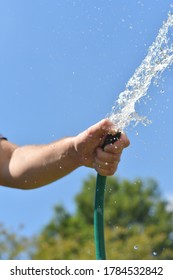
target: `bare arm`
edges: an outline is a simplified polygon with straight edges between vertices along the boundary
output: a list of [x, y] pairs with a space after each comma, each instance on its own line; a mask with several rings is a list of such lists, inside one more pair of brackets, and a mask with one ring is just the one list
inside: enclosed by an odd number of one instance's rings
[[114, 145], [108, 145], [103, 152], [101, 148], [100, 149], [106, 135], [113, 129], [112, 124], [107, 120], [103, 120], [75, 137], [68, 137], [46, 145], [39, 145], [35, 146], [33, 145], [20, 147], [5, 140], [0, 140], [0, 185], [23, 189], [33, 189], [50, 183], [68, 174], [80, 166], [85, 166], [94, 168], [102, 175], [111, 175], [116, 171], [121, 154], [123, 149], [129, 145], [129, 141], [125, 135], [122, 135], [121, 139]]
[[50, 144], [45, 145], [41, 145], [33, 146], [35, 145], [19, 147], [5, 140], [1, 140], [1, 152], [3, 148], [4, 156], [5, 157], [1, 157], [0, 166], [0, 184], [6, 186], [15, 187], [13, 188], [29, 189], [36, 188], [50, 183], [62, 177], [79, 167], [79, 163], [78, 163], [75, 150], [73, 148], [73, 138], [66, 138]]

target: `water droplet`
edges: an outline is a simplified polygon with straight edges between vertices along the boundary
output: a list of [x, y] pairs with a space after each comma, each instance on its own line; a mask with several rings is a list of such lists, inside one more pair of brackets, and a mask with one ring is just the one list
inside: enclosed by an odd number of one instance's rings
[[138, 250], [138, 246], [136, 244], [134, 247], [134, 250]]
[[160, 93], [163, 94], [166, 92], [164, 90], [160, 90]]
[[137, 137], [139, 135], [138, 131], [136, 131], [135, 134]]
[[152, 255], [155, 256], [157, 256], [157, 252], [155, 251], [153, 251]]

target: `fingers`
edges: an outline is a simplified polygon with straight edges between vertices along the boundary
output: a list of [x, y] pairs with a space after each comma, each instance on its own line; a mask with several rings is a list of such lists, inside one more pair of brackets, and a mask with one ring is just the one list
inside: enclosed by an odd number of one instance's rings
[[122, 133], [121, 138], [113, 144], [107, 145], [104, 148], [104, 150], [101, 148], [100, 147], [96, 149], [96, 155], [94, 165], [94, 167], [99, 174], [103, 176], [110, 176], [114, 174], [118, 167], [123, 149], [129, 146], [130, 143], [128, 138], [127, 137], [124, 133]]
[[102, 148], [98, 147], [96, 151], [96, 160], [99, 164], [101, 162], [112, 163], [116, 161], [119, 161], [120, 159], [120, 158], [122, 151], [118, 151], [115, 149], [114, 148], [114, 153], [106, 152]]
[[116, 162], [112, 163], [104, 162], [98, 163], [98, 162], [94, 164], [94, 167], [95, 169], [100, 175], [105, 176], [112, 176], [114, 174], [118, 167], [119, 162], [114, 161]]
[[120, 159], [121, 153], [115, 153], [117, 154], [111, 153], [109, 153], [104, 151], [100, 148], [97, 148], [95, 160], [94, 165], [94, 167], [99, 174], [103, 176], [110, 176], [114, 174], [117, 169], [118, 165], [120, 161]]

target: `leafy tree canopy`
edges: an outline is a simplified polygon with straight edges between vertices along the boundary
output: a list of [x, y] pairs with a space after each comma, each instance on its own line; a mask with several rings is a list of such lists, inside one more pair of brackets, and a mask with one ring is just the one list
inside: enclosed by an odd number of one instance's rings
[[[134, 181], [124, 180], [120, 180], [114, 176], [107, 179], [107, 186], [105, 194], [105, 238], [107, 257], [109, 259], [173, 259], [173, 240], [172, 217], [172, 213], [167, 210], [168, 202], [161, 197], [157, 183], [153, 179], [145, 180], [138, 179]], [[34, 254], [32, 254], [32, 259], [95, 259], [95, 255], [93, 231], [93, 212], [94, 206], [95, 184], [96, 177], [91, 176], [83, 182], [81, 192], [75, 197], [76, 207], [76, 211], [73, 215], [67, 212], [63, 206], [57, 205], [54, 209], [54, 215], [52, 219], [42, 231], [36, 241]]]

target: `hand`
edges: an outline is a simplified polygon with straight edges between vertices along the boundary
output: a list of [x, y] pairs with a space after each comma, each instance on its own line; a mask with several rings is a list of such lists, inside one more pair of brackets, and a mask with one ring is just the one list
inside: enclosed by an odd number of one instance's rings
[[105, 176], [109, 176], [114, 174], [117, 169], [123, 149], [129, 146], [130, 143], [126, 135], [122, 132], [120, 139], [113, 144], [109, 144], [102, 150], [102, 146], [107, 135], [108, 134], [116, 134], [116, 130], [114, 125], [107, 119], [105, 119], [92, 126], [77, 136], [75, 138], [75, 148], [77, 152], [79, 163], [81, 165], [94, 168], [100, 175]]

